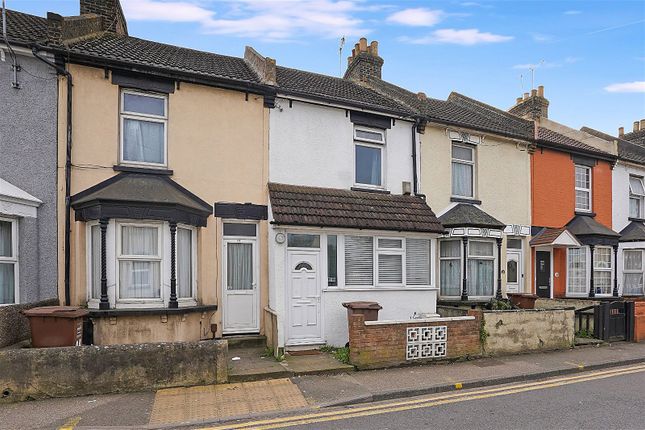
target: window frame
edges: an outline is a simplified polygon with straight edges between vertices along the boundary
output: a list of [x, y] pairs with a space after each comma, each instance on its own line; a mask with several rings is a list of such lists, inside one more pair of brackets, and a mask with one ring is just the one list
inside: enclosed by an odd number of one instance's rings
[[[629, 218], [636, 218], [641, 219], [644, 217], [645, 205], [645, 194], [641, 194], [635, 193], [632, 187], [631, 183], [632, 179], [640, 181], [642, 187], [645, 191], [645, 182], [643, 177], [635, 175], [630, 174], [628, 182], [629, 192], [629, 205], [628, 212]], [[636, 216], [632, 216], [631, 209], [631, 200], [633, 199], [638, 201], [638, 213]]]
[[[439, 258], [439, 266], [437, 272], [439, 279], [439, 297], [460, 297], [463, 286], [463, 261], [464, 255], [463, 242], [461, 238], [456, 238], [454, 239], [442, 239], [438, 241], [438, 247], [437, 254]], [[441, 278], [441, 261], [458, 261], [459, 277], [460, 282], [458, 286], [460, 294], [456, 295], [443, 295], [441, 292], [442, 279]], [[445, 242], [458, 242], [459, 257], [441, 257], [441, 244]]]
[[[477, 155], [476, 146], [463, 143], [462, 142], [452, 141], [451, 148], [451, 172], [450, 170], [451, 178], [451, 197], [458, 198], [475, 199], [477, 194], [476, 189], [476, 167]], [[454, 178], [452, 168], [453, 164], [458, 164], [467, 165], [472, 167], [471, 174], [471, 182], [472, 196], [454, 194], [453, 191]], [[467, 149], [472, 152], [472, 159], [471, 161], [455, 158], [453, 149], [455, 146], [460, 148]]]
[[11, 238], [12, 242], [11, 251], [11, 257], [6, 257], [0, 256], [0, 263], [5, 264], [13, 264], [14, 274], [14, 298], [13, 303], [0, 303], [0, 307], [20, 304], [20, 298], [19, 291], [20, 293], [19, 266], [20, 261], [19, 250], [19, 236], [18, 219], [0, 216], [0, 221], [9, 222], [11, 225]]
[[[405, 237], [383, 236], [373, 236], [374, 238], [373, 244], [374, 248], [374, 260], [373, 264], [375, 287], [403, 287], [407, 286], [406, 277], [406, 242]], [[390, 283], [381, 281], [380, 277], [379, 262], [379, 255], [396, 255], [401, 256], [401, 283]], [[385, 248], [379, 247], [379, 241], [384, 239], [387, 240], [398, 240], [402, 243], [400, 248]]]
[[[469, 261], [474, 260], [491, 261], [493, 266], [492, 275], [493, 275], [492, 284], [492, 291], [490, 296], [486, 295], [471, 295], [469, 290], [468, 293], [469, 298], [473, 298], [477, 299], [482, 298], [490, 298], [495, 296], [496, 292], [496, 283], [498, 274], [496, 270], [497, 266], [495, 263], [496, 259], [500, 257], [497, 254], [495, 241], [478, 237], [473, 238], [469, 238], [467, 246], [466, 265], [466, 279], [468, 285], [469, 273], [468, 274], [469, 266]], [[492, 252], [491, 256], [481, 256], [471, 255], [471, 244], [476, 242], [490, 244], [492, 247]]]
[[[637, 297], [645, 295], [645, 255], [643, 249], [633, 248], [626, 248], [628, 249], [623, 249], [622, 268], [623, 275], [622, 280], [623, 281], [622, 288], [622, 296], [632, 296]], [[641, 275], [641, 294], [626, 293], [625, 290], [626, 283], [625, 280], [625, 275]], [[625, 253], [638, 252], [640, 255], [641, 269], [626, 269], [625, 266], [626, 260]]]
[[[177, 288], [177, 300], [179, 303], [196, 304], [197, 300], [196, 293], [197, 295], [197, 229], [196, 227], [184, 224], [177, 224], [177, 232], [181, 229], [187, 230], [191, 232], [191, 281], [192, 279], [190, 291], [191, 291], [190, 297], [179, 297], [178, 292], [178, 285]], [[175, 258], [175, 268], [177, 274], [178, 272], [179, 259]], [[178, 241], [178, 234], [176, 238]], [[162, 282], [162, 289], [163, 287], [163, 280]]]
[[[615, 264], [614, 260], [613, 249], [611, 246], [598, 246], [598, 245], [594, 247], [594, 267], [592, 267], [592, 274], [594, 281], [595, 296], [611, 296], [613, 291], [614, 264]], [[609, 273], [609, 292], [598, 292], [598, 285], [596, 281], [596, 272]], [[599, 261], [596, 255], [596, 252], [601, 249], [605, 249], [609, 250], [609, 267], [605, 268], [597, 267], [596, 265]]]
[[[119, 115], [119, 164], [153, 168], [168, 167], [168, 95], [159, 93], [122, 88], [120, 92]], [[124, 120], [126, 119], [149, 122], [164, 123], [164, 136], [163, 149], [164, 159], [163, 163], [158, 163], [139, 161], [124, 160]], [[150, 97], [164, 100], [164, 108], [165, 116], [160, 116], [156, 115], [133, 112], [125, 110], [125, 95], [127, 94]]]
[[[574, 164], [574, 203], [575, 211], [582, 212], [591, 213], [593, 209], [593, 202], [592, 200], [593, 196], [592, 192], [593, 176], [593, 171], [591, 167], [578, 164]], [[576, 170], [579, 168], [583, 169], [588, 172], [589, 183], [587, 188], [578, 187], [576, 179], [577, 174]], [[589, 208], [579, 208], [577, 202], [577, 198], [576, 193], [579, 191], [588, 193], [589, 199]]]
[[[583, 246], [579, 247], [571, 247], [566, 249], [566, 289], [565, 293], [566, 297], [588, 297], [589, 291], [589, 283], [590, 277], [592, 273], [592, 269], [589, 264], [590, 256], [590, 250], [588, 246]], [[580, 292], [575, 292], [571, 291], [571, 278], [570, 255], [572, 249], [579, 249], [584, 251], [585, 263], [584, 276], [585, 274], [584, 285], [584, 291]]]
[[[164, 223], [155, 221], [139, 221], [135, 222], [117, 221], [116, 226], [115, 268], [115, 305], [124, 304], [135, 304], [164, 305], [166, 301], [166, 286], [164, 283], [164, 269], [165, 265], [164, 258], [164, 236], [163, 231]], [[120, 261], [152, 261], [159, 262], [160, 278], [160, 298], [121, 298], [120, 271]], [[124, 226], [131, 227], [136, 227], [157, 228], [158, 252], [156, 256], [147, 256], [125, 255], [121, 254], [122, 250], [122, 232]]]
[[[353, 137], [354, 145], [353, 149], [354, 167], [354, 185], [361, 188], [378, 189], [386, 189], [386, 180], [385, 176], [386, 172], [386, 150], [385, 152], [387, 141], [386, 130], [361, 126], [353, 126]], [[369, 184], [359, 182], [357, 176], [357, 146], [360, 146], [368, 148], [377, 149], [380, 151], [380, 163], [381, 165], [380, 184]], [[371, 139], [358, 137], [356, 135], [356, 130], [360, 130], [382, 134], [383, 140], [379, 142]]]

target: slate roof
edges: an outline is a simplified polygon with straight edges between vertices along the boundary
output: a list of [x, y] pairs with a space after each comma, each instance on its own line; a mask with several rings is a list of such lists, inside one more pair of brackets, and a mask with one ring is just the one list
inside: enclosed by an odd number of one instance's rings
[[576, 236], [602, 236], [619, 238], [620, 234], [603, 225], [596, 221], [594, 217], [585, 215], [577, 215], [566, 226], [569, 231]]
[[638, 145], [645, 145], [645, 130], [640, 130], [635, 132], [625, 133], [622, 137], [623, 139], [631, 142]]
[[631, 221], [620, 233], [621, 236], [619, 240], [621, 242], [634, 242], [645, 241], [645, 226], [643, 222], [635, 221]]
[[36, 16], [20, 12], [6, 9], [7, 21], [7, 35], [10, 42], [21, 44], [23, 45], [47, 39], [47, 22], [46, 18]]
[[580, 130], [605, 140], [610, 141], [617, 141], [618, 158], [632, 162], [641, 164], [645, 164], [645, 147], [636, 144], [619, 137], [616, 137], [588, 127], [582, 127]]
[[584, 152], [593, 155], [601, 156], [604, 158], [616, 158], [616, 156], [591, 146], [565, 135], [554, 131], [544, 127], [538, 127], [538, 143], [540, 143], [565, 149]]
[[491, 132], [523, 139], [531, 139], [533, 135], [533, 127], [532, 122], [516, 117], [508, 113], [454, 92], [449, 96], [448, 100], [442, 100], [426, 97], [420, 97], [416, 94], [403, 88], [380, 79], [369, 79], [368, 85], [385, 96], [394, 99], [412, 109], [429, 120], [442, 123], [462, 126], [478, 130]]
[[443, 233], [444, 229], [430, 207], [420, 197], [359, 191], [269, 183], [269, 192], [274, 223], [282, 225], [313, 226], [344, 228], [435, 233]]
[[163, 205], [179, 205], [200, 212], [212, 213], [212, 206], [195, 195], [165, 175], [130, 173], [120, 173], [71, 197], [72, 207], [79, 207], [94, 201], [140, 203], [149, 203]]
[[474, 205], [463, 203], [459, 203], [448, 211], [439, 217], [439, 219], [444, 226], [449, 228], [456, 227], [474, 227], [485, 228], [502, 229], [506, 227], [506, 224], [498, 220]]
[[555, 240], [567, 229], [563, 227], [564, 228], [544, 228], [535, 236], [531, 239], [530, 244], [532, 246], [543, 245], [547, 245], [551, 244]]

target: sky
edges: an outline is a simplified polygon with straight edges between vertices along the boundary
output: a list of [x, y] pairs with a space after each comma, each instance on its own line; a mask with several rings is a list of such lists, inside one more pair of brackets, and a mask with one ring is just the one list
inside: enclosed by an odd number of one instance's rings
[[[453, 90], [505, 110], [511, 107], [518, 96], [538, 85], [545, 85], [545, 95], [550, 102], [549, 118], [575, 128], [585, 125], [616, 135], [619, 125], [631, 132], [633, 121], [645, 118], [645, 1], [602, 1], [598, 0], [562, 1], [476, 1], [268, 0], [121, 0], [131, 36], [233, 56], [243, 56], [244, 46], [251, 45], [263, 55], [275, 58], [279, 65], [337, 76], [344, 70], [353, 45], [362, 37], [379, 42], [379, 54], [384, 59], [383, 78], [415, 92], [422, 91], [431, 97], [445, 99]], [[43, 16], [49, 11], [75, 16], [79, 11], [79, 0], [6, 0], [8, 8]], [[342, 36], [346, 41], [341, 54], [340, 47]]]

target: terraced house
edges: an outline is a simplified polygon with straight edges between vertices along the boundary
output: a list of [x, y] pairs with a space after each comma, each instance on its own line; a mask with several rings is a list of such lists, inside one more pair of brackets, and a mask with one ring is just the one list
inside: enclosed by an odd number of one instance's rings
[[262, 332], [259, 310], [267, 300], [266, 199], [268, 106], [273, 103], [251, 66], [241, 58], [233, 58], [165, 45], [131, 37], [118, 1], [95, 2], [82, 0], [80, 17], [63, 17], [50, 13], [47, 19], [12, 13], [15, 27], [43, 29], [38, 49], [54, 54], [60, 82], [58, 114], [58, 183], [63, 185], [58, 197], [59, 296], [65, 304], [87, 306], [91, 312], [93, 342], [98, 344], [196, 340], [240, 332]]

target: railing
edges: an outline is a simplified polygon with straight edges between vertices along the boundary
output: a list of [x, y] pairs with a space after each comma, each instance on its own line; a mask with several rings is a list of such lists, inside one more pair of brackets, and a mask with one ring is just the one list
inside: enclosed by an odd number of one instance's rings
[[589, 336], [594, 336], [594, 316], [596, 312], [598, 305], [592, 305], [586, 307], [575, 310], [575, 333], [585, 332]]

